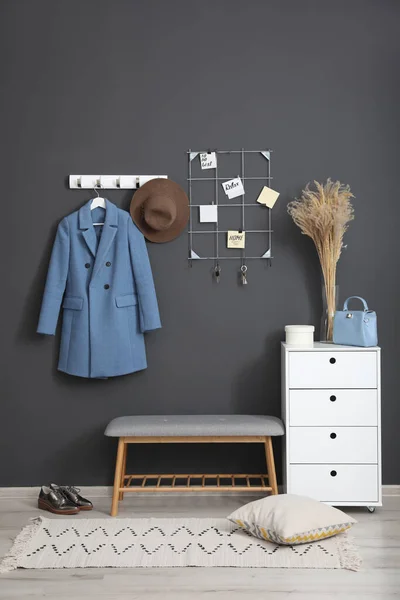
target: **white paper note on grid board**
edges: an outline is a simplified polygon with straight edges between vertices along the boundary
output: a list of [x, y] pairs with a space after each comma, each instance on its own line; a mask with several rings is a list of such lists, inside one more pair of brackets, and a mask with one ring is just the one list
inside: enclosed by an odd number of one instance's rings
[[231, 199], [242, 195], [245, 193], [242, 181], [239, 176], [238, 178], [233, 179], [223, 183], [222, 184], [224, 191], [230, 200]]
[[218, 223], [218, 209], [217, 205], [200, 205], [199, 208], [199, 219], [201, 223], [213, 223], [211, 222]]
[[201, 169], [203, 170], [216, 168], [217, 164], [216, 152], [211, 152], [209, 153], [200, 153], [200, 159]]

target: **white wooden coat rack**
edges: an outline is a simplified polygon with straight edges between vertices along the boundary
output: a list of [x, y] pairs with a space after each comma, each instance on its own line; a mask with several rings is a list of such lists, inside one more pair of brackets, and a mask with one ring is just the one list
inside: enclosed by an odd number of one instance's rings
[[157, 178], [168, 178], [168, 175], [69, 175], [69, 185], [70, 189], [92, 189], [96, 187], [107, 189], [134, 189], [141, 186], [148, 181]]

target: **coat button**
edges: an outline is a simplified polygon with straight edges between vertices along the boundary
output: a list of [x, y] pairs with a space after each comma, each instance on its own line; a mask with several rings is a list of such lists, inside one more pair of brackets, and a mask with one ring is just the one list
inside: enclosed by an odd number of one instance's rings
[[90, 267], [90, 263], [85, 263], [85, 268], [89, 269]]
[[106, 264], [107, 267], [110, 267], [111, 266], [111, 262], [107, 261]]
[[104, 290], [105, 288], [106, 290], [110, 288], [110, 285], [109, 284], [105, 284], [104, 286]]

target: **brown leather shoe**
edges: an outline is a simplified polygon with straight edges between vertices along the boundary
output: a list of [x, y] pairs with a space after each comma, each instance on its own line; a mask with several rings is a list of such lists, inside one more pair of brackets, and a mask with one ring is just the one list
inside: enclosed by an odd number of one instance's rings
[[64, 515], [69, 515], [78, 514], [79, 510], [61, 491], [44, 486], [43, 485], [39, 493], [38, 506], [41, 509], [46, 510], [55, 514]]

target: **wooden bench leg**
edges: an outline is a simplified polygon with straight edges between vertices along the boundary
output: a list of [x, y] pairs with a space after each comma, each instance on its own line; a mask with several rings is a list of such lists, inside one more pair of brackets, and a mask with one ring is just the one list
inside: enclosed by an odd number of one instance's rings
[[[126, 471], [127, 456], [127, 452], [128, 444], [124, 442], [124, 449], [122, 467], [120, 485], [120, 487], [124, 487]], [[119, 492], [119, 501], [122, 501], [124, 497], [124, 492]]]
[[272, 488], [272, 495], [278, 495], [278, 490], [276, 476], [274, 456], [273, 451], [272, 439], [269, 435], [267, 438], [266, 436], [265, 447], [266, 459], [268, 474], [269, 479], [268, 479], [270, 487]]
[[119, 438], [116, 462], [113, 493], [111, 512], [111, 516], [117, 516], [118, 512], [119, 489], [121, 480], [121, 475], [123, 466], [124, 452], [125, 448], [125, 443], [123, 438]]

